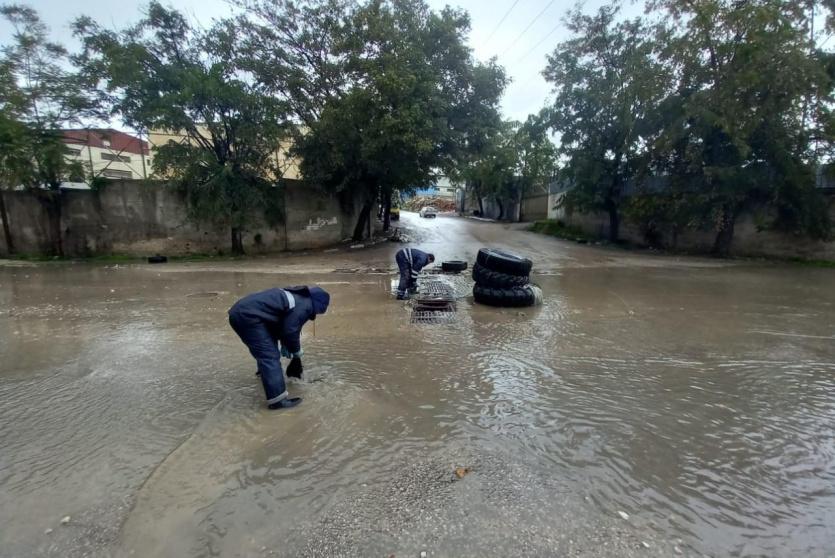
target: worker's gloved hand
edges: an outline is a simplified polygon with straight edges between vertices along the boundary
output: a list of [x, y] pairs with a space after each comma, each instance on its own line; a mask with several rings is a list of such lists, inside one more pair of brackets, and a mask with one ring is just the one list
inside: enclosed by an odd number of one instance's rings
[[291, 358], [291, 354], [287, 348], [283, 346], [281, 346], [280, 353], [282, 358]]
[[301, 379], [303, 371], [303, 367], [302, 362], [300, 357], [294, 357], [288, 365], [286, 375], [290, 377]]
[[284, 409], [291, 408], [301, 403], [302, 399], [301, 397], [289, 398], [289, 397], [282, 400], [272, 404], [268, 405], [268, 408], [272, 410]]

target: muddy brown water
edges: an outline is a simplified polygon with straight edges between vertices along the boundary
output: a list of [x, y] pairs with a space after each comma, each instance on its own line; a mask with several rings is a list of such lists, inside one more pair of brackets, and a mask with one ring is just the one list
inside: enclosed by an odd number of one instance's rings
[[[389, 275], [329, 272], [334, 269], [389, 267], [397, 245], [385, 244], [365, 250], [245, 262], [119, 266], [78, 264], [0, 265], [0, 556], [134, 555], [138, 556], [375, 555], [410, 555], [423, 549], [440, 556], [564, 553], [622, 555], [628, 551], [717, 555], [832, 556], [835, 550], [835, 274], [832, 270], [654, 256], [569, 244], [500, 225], [447, 218], [425, 221], [404, 213], [404, 224], [441, 258], [472, 258], [480, 245], [491, 244], [533, 255], [546, 302], [539, 309], [495, 310], [459, 300], [455, 323], [441, 326], [413, 326], [408, 309], [388, 296]], [[318, 282], [333, 294], [331, 310], [303, 333], [309, 381], [289, 386], [305, 403], [290, 412], [266, 412], [249, 355], [225, 323], [225, 310], [241, 295], [267, 286]], [[468, 477], [447, 486], [445, 476], [456, 466], [473, 466]], [[504, 499], [511, 513], [495, 523]], [[454, 515], [467, 514], [467, 521], [450, 527]]]

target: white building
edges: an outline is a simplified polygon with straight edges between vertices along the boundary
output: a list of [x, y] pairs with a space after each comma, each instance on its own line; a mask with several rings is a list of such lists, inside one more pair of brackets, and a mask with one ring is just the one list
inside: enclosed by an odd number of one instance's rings
[[449, 178], [445, 176], [440, 176], [436, 184], [437, 192], [436, 194], [438, 197], [450, 199], [455, 199], [455, 195], [457, 188], [456, 186], [452, 184]]
[[148, 143], [140, 139], [120, 131], [111, 129], [69, 129], [62, 131], [63, 141], [67, 146], [69, 159], [78, 161], [84, 166], [87, 176], [92, 178], [101, 177], [113, 179], [143, 179], [151, 176], [151, 159]]

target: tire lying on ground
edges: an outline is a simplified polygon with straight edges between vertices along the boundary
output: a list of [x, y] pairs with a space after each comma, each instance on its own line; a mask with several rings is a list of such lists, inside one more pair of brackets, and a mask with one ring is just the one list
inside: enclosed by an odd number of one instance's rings
[[477, 257], [477, 263], [490, 270], [511, 275], [523, 276], [528, 277], [532, 268], [532, 261], [528, 259], [508, 253], [488, 248], [483, 248], [479, 250]]
[[448, 272], [460, 272], [466, 270], [468, 265], [466, 261], [451, 260], [442, 262], [441, 266], [443, 271]]
[[495, 288], [487, 287], [476, 284], [473, 289], [474, 300], [479, 303], [491, 306], [504, 307], [526, 307], [541, 303], [542, 299], [541, 289], [536, 285], [530, 284], [518, 287], [508, 288]]
[[472, 269], [472, 279], [480, 286], [494, 288], [507, 288], [520, 287], [529, 283], [529, 276], [525, 275], [513, 275], [491, 270], [477, 262]]

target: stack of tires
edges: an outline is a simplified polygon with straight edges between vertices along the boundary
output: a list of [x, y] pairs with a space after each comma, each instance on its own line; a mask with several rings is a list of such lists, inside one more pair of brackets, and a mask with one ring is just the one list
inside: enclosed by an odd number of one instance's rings
[[484, 248], [478, 251], [477, 261], [472, 270], [472, 277], [476, 284], [473, 289], [474, 300], [479, 303], [492, 306], [505, 307], [527, 307], [541, 302], [541, 292], [537, 286], [530, 284], [529, 277], [532, 267], [531, 260], [501, 251]]

